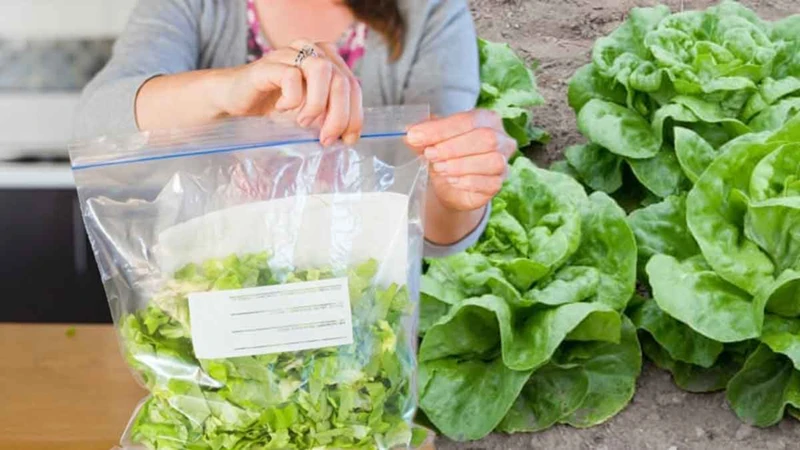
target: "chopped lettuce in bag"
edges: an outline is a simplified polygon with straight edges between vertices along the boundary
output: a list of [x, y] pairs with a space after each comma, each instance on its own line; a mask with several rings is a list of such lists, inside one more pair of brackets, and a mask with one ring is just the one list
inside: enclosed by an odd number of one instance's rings
[[140, 409], [131, 429], [132, 440], [157, 448], [265, 448], [286, 449], [331, 448], [352, 449], [391, 448], [408, 443], [411, 433], [406, 412], [412, 399], [409, 382], [402, 370], [414, 360], [408, 349], [397, 344], [407, 338], [402, 321], [413, 309], [407, 289], [394, 284], [384, 288], [373, 287], [373, 280], [379, 264], [373, 260], [356, 266], [347, 272], [354, 323], [354, 345], [289, 353], [259, 355], [221, 359], [199, 360], [194, 356], [188, 312], [188, 292], [237, 289], [332, 278], [337, 275], [331, 270], [306, 270], [278, 275], [270, 269], [266, 253], [191, 264], [176, 272], [167, 292], [154, 298], [148, 307], [123, 317], [121, 331], [128, 361], [142, 376], [153, 396]]
[[233, 119], [197, 129], [99, 139], [71, 149], [72, 163], [85, 223], [98, 263], [126, 360], [150, 395], [138, 407], [120, 441], [124, 449], [254, 449], [307, 450], [336, 449], [384, 450], [413, 448], [422, 434], [412, 423], [416, 408], [416, 318], [423, 236], [421, 213], [426, 191], [427, 163], [403, 144], [404, 128], [429, 117], [427, 106], [368, 109], [361, 141], [353, 147], [340, 144], [323, 149], [312, 132], [261, 118]]

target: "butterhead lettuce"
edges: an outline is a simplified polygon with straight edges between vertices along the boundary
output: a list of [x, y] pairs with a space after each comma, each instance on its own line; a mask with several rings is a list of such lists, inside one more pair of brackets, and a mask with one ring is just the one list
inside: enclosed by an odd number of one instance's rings
[[621, 410], [630, 401], [641, 366], [641, 354], [634, 327], [621, 315], [633, 293], [636, 274], [636, 242], [622, 210], [604, 193], [587, 194], [575, 180], [562, 174], [541, 169], [525, 158], [515, 159], [509, 177], [494, 203], [488, 227], [478, 243], [464, 253], [431, 262], [422, 282], [423, 336], [419, 350], [420, 376], [420, 405], [427, 418], [444, 434], [455, 440], [479, 439], [494, 430], [513, 432], [542, 430], [560, 422], [583, 428], [601, 423]]
[[800, 115], [795, 115], [781, 128], [771, 132], [753, 133], [736, 138], [723, 146], [717, 155], [702, 164], [693, 187], [686, 195], [676, 196], [632, 213], [629, 220], [639, 243], [639, 255], [646, 259], [646, 278], [652, 290], [652, 300], [640, 303], [628, 311], [634, 322], [647, 337], [643, 345], [645, 353], [659, 365], [671, 371], [677, 383], [688, 390], [701, 391], [725, 389], [734, 411], [744, 420], [758, 426], [773, 425], [781, 419], [788, 407], [798, 408], [800, 388], [800, 223]]
[[568, 168], [592, 189], [612, 193], [622, 188], [623, 171], [628, 170], [643, 187], [661, 198], [687, 191], [703, 170], [726, 143], [742, 135], [778, 129], [800, 109], [800, 16], [792, 16], [777, 22], [762, 21], [754, 12], [734, 1], [726, 0], [705, 10], [671, 13], [667, 6], [632, 9], [624, 23], [608, 36], [598, 39], [594, 45], [591, 63], [578, 70], [569, 83], [569, 102], [577, 115], [578, 128], [590, 143], [569, 149], [566, 153]]

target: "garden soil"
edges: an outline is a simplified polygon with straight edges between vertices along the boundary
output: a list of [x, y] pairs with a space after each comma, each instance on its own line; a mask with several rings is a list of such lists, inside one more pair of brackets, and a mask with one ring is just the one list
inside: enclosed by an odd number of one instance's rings
[[[465, 443], [456, 443], [441, 439], [436, 443], [439, 450], [514, 450], [518, 449], [611, 450], [681, 450], [685, 449], [722, 450], [787, 450], [800, 449], [800, 422], [789, 419], [770, 429], [758, 429], [742, 424], [728, 407], [722, 394], [688, 394], [677, 389], [667, 373], [646, 364], [634, 400], [625, 410], [605, 424], [593, 428], [580, 430], [562, 425], [541, 433], [511, 435], [492, 435], [480, 441]], [[588, 62], [593, 42], [618, 26], [631, 7], [654, 5], [654, 1], [636, 0], [472, 0], [471, 5], [480, 36], [491, 40], [508, 42], [528, 60], [538, 64], [537, 75], [540, 89], [547, 100], [547, 105], [536, 110], [535, 123], [549, 131], [552, 137], [547, 145], [531, 149], [529, 155], [541, 165], [546, 166], [559, 159], [567, 146], [584, 142], [576, 128], [575, 117], [566, 100], [567, 82], [576, 69]], [[755, 9], [761, 17], [772, 20], [800, 12], [800, 0], [741, 0], [747, 5]], [[673, 10], [704, 8], [716, 2], [709, 0], [665, 0]]]

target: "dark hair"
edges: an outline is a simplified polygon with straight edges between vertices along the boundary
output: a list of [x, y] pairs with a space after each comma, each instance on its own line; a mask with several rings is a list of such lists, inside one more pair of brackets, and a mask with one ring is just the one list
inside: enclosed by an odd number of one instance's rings
[[350, 8], [358, 20], [366, 24], [381, 34], [386, 41], [390, 51], [390, 59], [395, 60], [401, 56], [403, 51], [406, 28], [406, 24], [398, 5], [398, 0], [343, 0], [344, 4]]

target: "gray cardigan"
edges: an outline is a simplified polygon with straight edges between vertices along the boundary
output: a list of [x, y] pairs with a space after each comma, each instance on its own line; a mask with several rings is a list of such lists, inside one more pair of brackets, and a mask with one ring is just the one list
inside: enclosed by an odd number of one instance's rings
[[[246, 63], [247, 38], [246, 0], [140, 0], [125, 30], [116, 43], [111, 61], [85, 89], [78, 110], [76, 122], [76, 138], [89, 138], [102, 135], [135, 132], [134, 103], [139, 87], [148, 79], [158, 75], [172, 74], [201, 69], [238, 66]], [[404, 53], [398, 61], [389, 63], [387, 47], [377, 32], [369, 33], [366, 54], [355, 70], [361, 79], [365, 106], [425, 103], [430, 105], [434, 114], [445, 115], [470, 109], [475, 106], [480, 86], [476, 34], [466, 0], [399, 0], [407, 22], [407, 35]]]
[[[200, 69], [230, 67], [245, 64], [247, 55], [246, 0], [140, 0], [133, 12], [125, 30], [116, 43], [110, 63], [85, 87], [78, 109], [75, 126], [75, 138], [82, 139], [108, 134], [133, 133], [137, 131], [134, 113], [135, 98], [140, 87], [151, 77]], [[466, 0], [398, 0], [407, 23], [407, 32], [404, 53], [398, 61], [389, 62], [388, 48], [377, 33], [369, 33], [364, 57], [355, 69], [362, 82], [365, 107], [401, 104], [430, 104], [433, 114], [444, 115], [472, 109], [476, 102], [480, 86], [476, 32]], [[437, 256], [461, 250], [474, 243], [485, 225], [485, 221], [477, 231], [455, 246], [442, 247], [426, 244], [426, 256]]]

